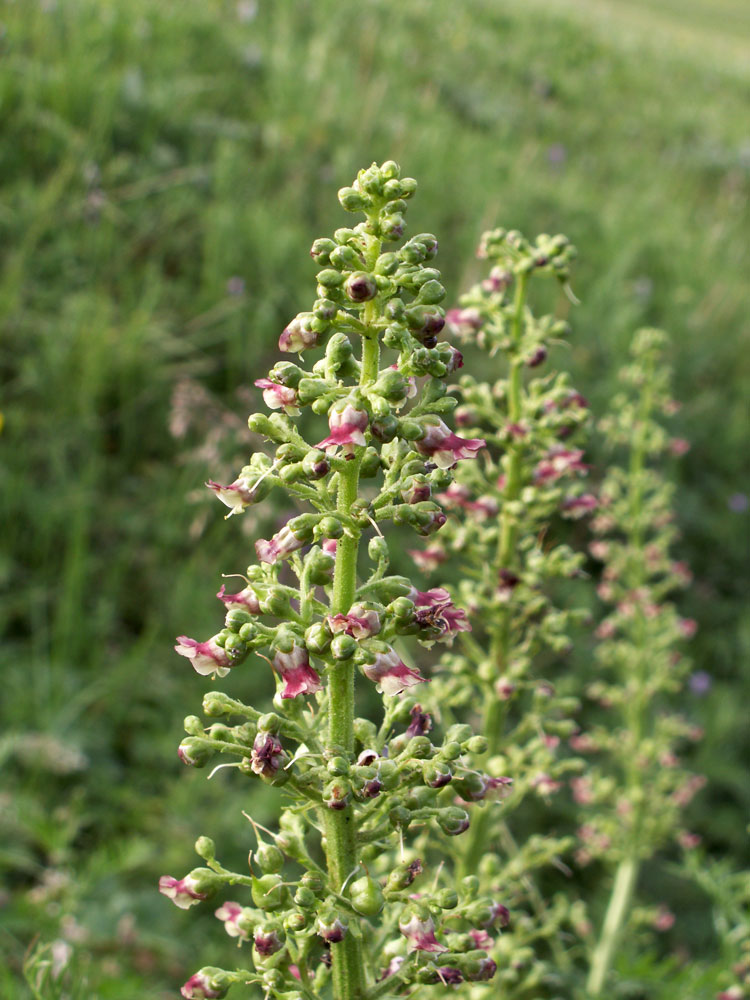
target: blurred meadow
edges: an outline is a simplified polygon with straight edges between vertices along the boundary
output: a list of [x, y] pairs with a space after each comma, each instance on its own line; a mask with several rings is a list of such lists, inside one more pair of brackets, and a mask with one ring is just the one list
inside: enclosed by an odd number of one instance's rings
[[[314, 296], [311, 240], [347, 223], [334, 192], [371, 161], [395, 158], [419, 183], [409, 228], [438, 234], [441, 266], [452, 298], [477, 277], [474, 247], [483, 228], [496, 225], [567, 234], [579, 249], [571, 345], [552, 360], [569, 366], [596, 414], [604, 412], [633, 330], [648, 323], [672, 334], [676, 397], [684, 402], [673, 429], [693, 447], [674, 467], [683, 557], [696, 575], [681, 609], [700, 623], [691, 654], [711, 689], [685, 695], [685, 712], [706, 730], [691, 765], [710, 779], [688, 816], [710, 853], [737, 868], [750, 864], [746, 827], [750, 813], [748, 698], [750, 691], [748, 584], [750, 333], [748, 282], [750, 215], [750, 8], [744, 0], [363, 0], [345, 5], [328, 0], [0, 0], [0, 300], [2, 389], [0, 442], [2, 683], [0, 702], [0, 996], [24, 1000], [23, 957], [33, 939], [48, 945], [51, 964], [71, 956], [68, 973], [44, 996], [120, 999], [173, 997], [187, 966], [218, 964], [231, 947], [205, 917], [186, 916], [157, 894], [156, 878], [190, 868], [192, 839], [203, 831], [246, 852], [245, 807], [262, 821], [272, 814], [274, 796], [255, 793], [250, 805], [223, 771], [210, 782], [176, 760], [182, 716], [194, 710], [206, 683], [171, 651], [175, 634], [208, 635], [215, 631], [220, 573], [243, 570], [270, 509], [226, 522], [203, 481], [231, 476], [251, 447], [244, 418], [261, 401], [252, 384], [276, 358], [278, 333]], [[648, 997], [683, 995], [654, 986]]]

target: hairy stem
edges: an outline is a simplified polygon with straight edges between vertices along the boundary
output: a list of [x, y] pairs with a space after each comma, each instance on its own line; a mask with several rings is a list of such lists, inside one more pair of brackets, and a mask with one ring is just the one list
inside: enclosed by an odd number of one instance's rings
[[[344, 810], [325, 810], [326, 855], [331, 890], [340, 894], [348, 878], [358, 865], [357, 834], [354, 810], [350, 804]], [[353, 733], [355, 669], [350, 660], [332, 664], [329, 675], [329, 745], [350, 753], [355, 746]], [[351, 925], [356, 918], [350, 915], [350, 929], [342, 941], [331, 947], [334, 1000], [360, 1000], [365, 990], [362, 942], [359, 927]], [[360, 532], [349, 529], [337, 543], [331, 614], [346, 614], [354, 601], [357, 581], [357, 562], [360, 538]], [[362, 362], [359, 385], [363, 386], [377, 379], [379, 368], [379, 343], [373, 324], [379, 313], [376, 300], [365, 306], [365, 323], [367, 330], [363, 335]], [[360, 468], [363, 450], [359, 448], [339, 475], [337, 511], [348, 515], [358, 497]], [[373, 267], [380, 250], [379, 241], [373, 240], [368, 250], [368, 261]]]

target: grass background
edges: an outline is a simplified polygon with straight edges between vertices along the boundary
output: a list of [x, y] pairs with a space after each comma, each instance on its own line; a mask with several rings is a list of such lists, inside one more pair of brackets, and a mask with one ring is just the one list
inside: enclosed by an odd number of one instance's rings
[[[694, 659], [715, 678], [711, 694], [686, 708], [707, 730], [695, 763], [711, 779], [690, 820], [714, 853], [747, 865], [749, 620], [741, 615], [748, 581], [748, 406], [750, 343], [747, 287], [750, 172], [750, 8], [741, 0], [474, 0], [223, 2], [216, 0], [4, 0], [0, 5], [0, 306], [3, 433], [0, 437], [2, 692], [0, 823], [2, 995], [24, 997], [19, 964], [31, 938], [72, 940], [78, 961], [71, 997], [170, 997], [197, 956], [216, 965], [229, 951], [211, 923], [182, 914], [155, 893], [156, 876], [188, 870], [191, 838], [201, 831], [236, 844], [241, 806], [267, 817], [274, 803], [218, 776], [210, 784], [175, 761], [181, 716], [197, 709], [204, 683], [170, 652], [174, 634], [211, 635], [219, 617], [212, 601], [222, 573], [244, 568], [258, 523], [223, 520], [200, 483], [229, 473], [243, 454], [243, 418], [258, 401], [246, 389], [275, 359], [278, 331], [314, 295], [310, 242], [345, 223], [334, 192], [373, 159], [396, 158], [421, 184], [409, 216], [411, 231], [436, 231], [441, 241], [440, 263], [452, 298], [476, 277], [473, 250], [481, 230], [493, 224], [567, 234], [579, 248], [572, 348], [560, 356], [596, 409], [605, 407], [633, 328], [647, 322], [671, 331], [677, 397], [685, 401], [674, 431], [694, 444], [675, 470], [684, 555], [697, 577], [683, 610], [700, 621]], [[231, 679], [239, 696], [251, 696], [246, 680]]]

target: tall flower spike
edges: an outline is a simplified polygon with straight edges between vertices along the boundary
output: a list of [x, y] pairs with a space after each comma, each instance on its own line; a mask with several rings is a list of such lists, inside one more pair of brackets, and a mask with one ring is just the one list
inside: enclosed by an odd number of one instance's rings
[[[390, 571], [389, 530], [393, 523], [423, 536], [443, 531], [447, 515], [433, 497], [449, 488], [456, 463], [476, 456], [485, 441], [459, 438], [448, 426], [455, 401], [445, 384], [462, 366], [461, 351], [438, 338], [445, 323], [435, 237], [422, 232], [401, 243], [415, 183], [390, 162], [361, 171], [354, 184], [338, 193], [344, 210], [364, 213], [364, 220], [312, 245], [317, 270], [315, 303], [288, 323], [278, 341], [284, 356], [266, 376], [254, 380], [270, 413], [252, 413], [247, 426], [263, 445], [229, 486], [208, 485], [235, 514], [274, 490], [285, 492], [295, 513], [272, 537], [255, 540], [256, 563], [243, 571], [247, 586], [235, 593], [217, 592], [225, 612], [224, 628], [205, 643], [181, 636], [176, 650], [205, 675], [226, 676], [231, 666], [239, 690], [262, 690], [268, 677], [258, 660], [269, 662], [278, 680], [272, 704], [255, 708], [212, 688], [204, 697], [206, 722], [188, 715], [179, 755], [186, 764], [202, 768], [215, 753], [239, 765], [223, 773], [227, 780], [260, 779], [271, 788], [284, 788], [277, 829], [251, 853], [249, 874], [225, 869], [206, 837], [195, 847], [208, 866], [195, 883], [164, 877], [162, 889], [182, 907], [201, 901], [205, 884], [231, 887], [231, 897], [215, 910], [227, 933], [244, 946], [251, 968], [199, 970], [182, 988], [185, 998], [223, 996], [234, 982], [255, 983], [269, 1000], [313, 995], [356, 1000], [389, 968], [389, 990], [398, 997], [425, 986], [488, 978], [489, 958], [470, 938], [477, 907], [488, 913], [492, 901], [471, 884], [455, 885], [442, 856], [447, 837], [462, 837], [471, 824], [467, 811], [454, 803], [453, 778], [472, 772], [473, 737], [468, 725], [439, 732], [439, 713], [416, 712], [408, 691], [426, 680], [418, 668], [404, 663], [410, 635], [424, 646], [467, 633], [469, 621], [444, 590], [419, 591], [411, 581]], [[426, 978], [422, 959], [446, 950], [436, 935], [461, 939], [463, 951], [438, 974], [431, 967]], [[396, 928], [423, 866], [431, 868], [419, 890], [420, 909]], [[354, 684], [361, 674], [385, 696], [373, 711], [372, 690], [360, 699]], [[431, 835], [418, 860], [401, 858], [426, 831]], [[433, 544], [424, 558], [439, 563], [443, 549]], [[390, 942], [388, 952], [368, 942]], [[404, 951], [394, 960], [393, 943]]]

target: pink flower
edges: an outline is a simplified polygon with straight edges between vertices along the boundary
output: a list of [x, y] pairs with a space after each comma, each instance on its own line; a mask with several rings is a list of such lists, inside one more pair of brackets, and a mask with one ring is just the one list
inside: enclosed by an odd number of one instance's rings
[[286, 525], [269, 540], [259, 538], [255, 543], [255, 549], [259, 560], [269, 564], [273, 564], [289, 555], [293, 552], [303, 547], [306, 543], [304, 538], [300, 539], [294, 533], [287, 523]]
[[447, 559], [447, 555], [440, 545], [431, 545], [423, 550], [407, 550], [407, 554], [411, 557], [417, 567], [425, 572], [430, 572], [435, 570]]
[[406, 731], [406, 735], [410, 737], [418, 735], [424, 735], [432, 730], [432, 719], [429, 713], [423, 712], [421, 704], [415, 704], [410, 711], [411, 721]]
[[223, 602], [227, 611], [234, 610], [243, 610], [253, 614], [258, 614], [260, 610], [259, 604], [257, 596], [253, 590], [249, 585], [239, 592], [234, 594], [225, 594], [225, 585], [222, 585], [216, 597]]
[[662, 905], [659, 908], [654, 918], [653, 923], [654, 928], [660, 932], [665, 932], [671, 929], [675, 922], [675, 916], [666, 906]]
[[334, 634], [343, 633], [358, 639], [363, 639], [378, 634], [381, 628], [380, 618], [377, 611], [368, 608], [362, 604], [354, 604], [346, 615], [342, 614], [327, 617], [326, 621], [330, 629]]
[[312, 315], [302, 313], [295, 317], [284, 330], [280, 336], [278, 345], [280, 351], [300, 353], [306, 349], [315, 346], [318, 340], [318, 334], [309, 327], [309, 322], [313, 319]]
[[276, 953], [282, 948], [282, 941], [275, 929], [264, 929], [261, 927], [256, 930], [254, 937], [254, 945], [257, 952], [263, 957], [267, 957]]
[[687, 639], [691, 638], [696, 634], [698, 626], [696, 621], [694, 619], [686, 618], [681, 618], [678, 622], [678, 628], [682, 636]]
[[282, 409], [289, 415], [299, 415], [298, 399], [296, 390], [291, 387], [282, 385], [267, 379], [260, 379], [255, 381], [255, 386], [262, 389], [264, 402], [271, 409]]
[[680, 457], [686, 454], [691, 449], [691, 444], [686, 438], [672, 438], [669, 443], [669, 449], [672, 455], [676, 457]]
[[337, 539], [325, 539], [322, 543], [321, 547], [323, 552], [330, 555], [336, 555], [337, 547]]
[[440, 468], [453, 468], [459, 460], [473, 458], [486, 443], [484, 439], [464, 439], [452, 433], [445, 423], [437, 418], [433, 418], [428, 422], [424, 422], [425, 433], [424, 437], [416, 441], [415, 445], [418, 451], [432, 459]]
[[203, 643], [184, 635], [177, 638], [177, 644], [174, 648], [179, 654], [191, 660], [192, 665], [196, 672], [205, 676], [215, 674], [219, 677], [223, 677], [230, 671], [231, 661], [228, 653], [216, 643], [215, 636]]
[[159, 892], [175, 903], [179, 908], [186, 909], [207, 898], [209, 894], [197, 892], [197, 882], [189, 875], [180, 880], [168, 876], [162, 876], [159, 880]]
[[542, 460], [537, 465], [534, 472], [534, 481], [542, 484], [553, 483], [563, 476], [572, 472], [586, 473], [587, 469], [586, 464], [582, 462], [583, 451], [579, 449], [568, 449], [561, 447], [556, 447], [549, 450]]
[[446, 312], [445, 320], [451, 334], [464, 338], [470, 336], [478, 331], [481, 327], [483, 323], [483, 319], [478, 309], [471, 307], [465, 308], [457, 308], [451, 309]]
[[273, 778], [283, 763], [285, 756], [281, 742], [276, 735], [260, 731], [255, 738], [251, 755], [251, 768], [254, 773], [265, 778]]
[[362, 670], [366, 677], [378, 685], [380, 690], [387, 695], [395, 695], [401, 693], [404, 689], [425, 681], [418, 671], [412, 670], [401, 661], [395, 650], [389, 647], [387, 652], [380, 652], [376, 654], [374, 662], [362, 665]]
[[349, 402], [336, 404], [329, 413], [329, 436], [318, 443], [316, 447], [332, 451], [343, 445], [346, 454], [353, 454], [354, 446], [363, 446], [367, 443], [363, 432], [368, 428], [369, 419], [366, 411], [358, 409]]
[[243, 512], [246, 507], [256, 501], [255, 486], [251, 486], [250, 480], [246, 477], [240, 477], [231, 484], [223, 486], [213, 481], [209, 480], [205, 485], [214, 492], [220, 501], [230, 508], [229, 516]]
[[295, 644], [291, 652], [287, 653], [277, 651], [274, 657], [273, 666], [279, 672], [285, 685], [281, 694], [281, 698], [293, 698], [301, 694], [311, 694], [321, 690], [322, 686], [318, 673], [310, 666], [307, 652], [305, 648]]
[[215, 1000], [226, 996], [227, 989], [217, 985], [213, 977], [210, 975], [209, 970], [201, 970], [191, 977], [181, 988], [181, 996], [187, 1000]]
[[563, 513], [568, 517], [577, 518], [598, 507], [598, 499], [591, 493], [586, 493], [579, 496], [569, 496], [563, 501], [562, 508]]
[[435, 926], [431, 917], [420, 918], [416, 912], [412, 912], [407, 920], [402, 916], [399, 925], [399, 930], [408, 939], [410, 951], [423, 951], [437, 953], [449, 950], [437, 941], [435, 934]]
[[482, 949], [486, 950], [492, 947], [494, 942], [485, 929], [471, 929], [469, 933], [477, 949]]
[[215, 916], [224, 923], [224, 927], [227, 934], [231, 937], [241, 938], [243, 940], [249, 940], [249, 931], [244, 927], [239, 925], [239, 921], [243, 912], [243, 908], [239, 903], [232, 901], [227, 901], [215, 911]]
[[471, 626], [463, 609], [457, 608], [453, 605], [449, 592], [442, 588], [434, 588], [424, 592], [419, 591], [413, 588], [409, 596], [417, 608], [415, 617], [418, 624], [436, 634], [437, 640], [452, 644], [454, 636], [460, 632], [471, 631]]

